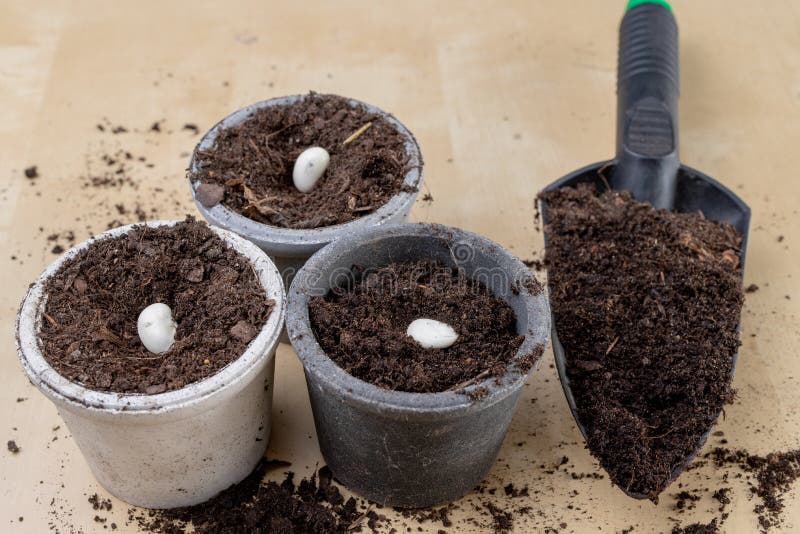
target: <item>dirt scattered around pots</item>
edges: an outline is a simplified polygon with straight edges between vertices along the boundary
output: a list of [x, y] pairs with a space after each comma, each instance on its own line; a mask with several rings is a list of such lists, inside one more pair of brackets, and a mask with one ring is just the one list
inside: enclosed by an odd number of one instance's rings
[[619, 487], [655, 500], [690, 454], [699, 446], [725, 404], [734, 398], [729, 379], [739, 343], [737, 330], [742, 302], [740, 255], [741, 236], [732, 226], [707, 220], [699, 214], [676, 214], [633, 201], [628, 193], [609, 191], [601, 193], [593, 186], [586, 184], [542, 194], [548, 208], [545, 232], [549, 242], [546, 258], [551, 299], [559, 337], [567, 356], [568, 374], [580, 417], [588, 432], [588, 447]]
[[490, 501], [486, 501], [482, 504], [491, 515], [492, 519], [492, 527], [495, 532], [510, 532], [513, 527], [514, 521], [513, 513], [500, 508]]
[[[128, 520], [146, 531], [173, 534], [192, 532], [199, 534], [236, 534], [244, 532], [287, 533], [312, 532], [320, 534], [344, 534], [348, 532], [360, 532], [367, 528], [374, 530], [385, 524], [387, 518], [377, 513], [367, 502], [350, 497], [346, 500], [332, 480], [330, 469], [324, 467], [309, 478], [295, 483], [293, 472], [288, 472], [281, 483], [264, 480], [264, 475], [275, 465], [263, 460], [246, 479], [224, 491], [216, 497], [205, 503], [191, 507], [166, 510], [148, 510], [130, 509]], [[286, 462], [279, 462], [277, 467], [285, 466]]]
[[720, 530], [715, 517], [710, 523], [695, 523], [682, 527], [676, 526], [671, 530], [672, 534], [717, 534]]
[[13, 454], [17, 454], [21, 451], [21, 447], [20, 447], [16, 444], [15, 440], [8, 440], [7, 445], [7, 450]]
[[751, 294], [756, 292], [759, 290], [759, 286], [753, 283], [753, 284], [748, 285], [745, 290], [745, 293]]
[[[36, 179], [30, 178], [29, 183], [34, 186], [39, 183], [48, 185], [51, 177], [60, 181], [57, 187], [36, 188], [36, 193], [28, 200], [35, 205], [36, 197], [56, 197], [56, 202], [63, 203], [69, 202], [78, 213], [71, 224], [61, 219], [51, 231], [63, 232], [70, 229], [81, 240], [104, 230], [130, 223], [159, 219], [166, 215], [171, 218], [191, 210], [191, 197], [173, 195], [165, 190], [164, 183], [183, 183], [179, 175], [158, 176], [155, 163], [146, 153], [147, 147], [159, 145], [149, 127], [141, 128], [119, 125], [105, 118], [93, 126], [101, 134], [91, 134], [83, 153], [76, 148], [76, 156], [84, 158], [84, 171], [66, 176], [51, 172], [43, 177], [36, 164], [26, 169], [27, 174], [33, 175], [36, 167]], [[55, 254], [60, 254], [75, 243], [61, 241], [57, 243], [48, 243], [45, 250]], [[159, 125], [161, 137], [174, 133], [166, 120], [160, 120]], [[64, 187], [71, 187], [69, 195], [61, 196]], [[186, 159], [190, 155], [187, 151], [180, 159]], [[40, 233], [46, 233], [44, 228], [40, 226]], [[187, 132], [180, 132], [183, 139]], [[19, 254], [13, 254], [15, 262]]]
[[[141, 226], [122, 237], [100, 240], [67, 261], [45, 285], [48, 296], [40, 336], [44, 357], [60, 374], [91, 389], [102, 391], [154, 394], [177, 389], [216, 373], [243, 353], [249, 341], [242, 331], [259, 331], [273, 308], [246, 258], [228, 246], [204, 224], [190, 217], [172, 227], [152, 228]], [[160, 301], [170, 306], [178, 326], [173, 347], [161, 356], [151, 353], [139, 342], [136, 319], [143, 308]]]
[[[226, 206], [254, 220], [275, 226], [294, 228], [313, 228], [349, 222], [374, 211], [403, 189], [405, 176], [410, 169], [404, 138], [397, 129], [384, 118], [339, 96], [317, 94], [312, 92], [294, 104], [258, 110], [238, 126], [218, 130], [214, 145], [210, 149], [194, 152], [199, 169], [191, 178], [205, 184], [216, 184], [224, 187], [224, 199], [220, 199]], [[294, 187], [292, 177], [294, 163], [300, 153], [313, 146], [320, 146], [330, 153], [330, 164], [312, 192], [302, 193]]]
[[94, 495], [89, 496], [88, 501], [92, 506], [93, 510], [111, 511], [113, 507], [111, 499], [104, 499], [100, 497], [97, 493], [92, 494]]
[[[410, 263], [394, 263], [374, 270], [353, 265], [349, 281], [331, 290], [325, 297], [313, 297], [309, 303], [309, 315], [315, 336], [326, 354], [344, 370], [356, 377], [386, 389], [411, 392], [439, 392], [447, 390], [458, 390], [487, 378], [501, 376], [512, 361], [524, 338], [516, 333], [516, 317], [509, 305], [492, 295], [486, 286], [470, 279], [458, 270], [430, 260]], [[442, 349], [424, 349], [406, 334], [407, 326], [417, 318], [428, 318], [448, 323], [460, 336], [452, 346]], [[536, 353], [520, 359], [514, 365], [525, 373], [543, 352], [540, 346]]]
[[527, 485], [521, 488], [515, 487], [513, 483], [509, 483], [503, 487], [506, 496], [513, 498], [525, 497], [529, 496], [529, 489]]
[[[515, 528], [518, 519], [534, 515], [534, 509], [530, 506], [519, 506], [510, 504], [508, 500], [494, 498], [489, 500], [485, 499], [471, 502], [475, 514], [465, 518], [466, 522], [483, 531], [504, 534], [520, 530]], [[556, 515], [547, 514], [541, 510], [535, 513], [539, 516], [536, 521], [537, 527], [537, 532], [554, 533], [565, 530], [568, 526], [559, 520]], [[479, 487], [477, 492], [493, 496], [502, 492], [502, 488], [484, 488]], [[556, 521], [555, 525], [542, 524], [542, 521], [549, 522]]]
[[716, 489], [712, 495], [712, 498], [720, 503], [719, 510], [720, 512], [724, 512], [727, 506], [731, 503], [730, 492], [730, 488], [724, 487], [722, 488]]
[[409, 509], [395, 508], [394, 510], [402, 515], [403, 517], [412, 519], [418, 523], [422, 524], [428, 522], [441, 524], [444, 527], [451, 527], [453, 524], [450, 515], [455, 508], [455, 504], [451, 503], [445, 506], [420, 509]]
[[[734, 450], [718, 447], [704, 456], [714, 461], [715, 467], [735, 466], [751, 476], [746, 479], [752, 493], [760, 501], [754, 508], [761, 532], [766, 532], [783, 523], [782, 514], [785, 506], [784, 501], [784, 495], [792, 489], [794, 483], [800, 476], [800, 449], [792, 450], [785, 452], [774, 452], [764, 456], [752, 454], [743, 450]], [[719, 498], [715, 495], [721, 503], [731, 502], [727, 492]]]
[[35, 179], [39, 177], [39, 175], [38, 170], [36, 164], [25, 169], [24, 170], [24, 174], [26, 178], [31, 179]]
[[684, 490], [675, 495], [676, 502], [674, 507], [681, 513], [687, 510], [693, 510], [695, 507], [697, 502], [701, 499], [700, 495], [686, 490]]

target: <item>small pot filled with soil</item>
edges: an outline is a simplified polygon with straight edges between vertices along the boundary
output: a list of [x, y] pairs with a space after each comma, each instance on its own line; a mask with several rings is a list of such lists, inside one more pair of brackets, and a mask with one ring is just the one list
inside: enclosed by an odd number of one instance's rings
[[72, 248], [50, 265], [30, 288], [20, 308], [17, 323], [17, 345], [22, 365], [32, 383], [55, 404], [98, 481], [111, 493], [130, 503], [151, 508], [169, 508], [200, 503], [247, 476], [262, 457], [270, 435], [274, 355], [285, 312], [284, 285], [274, 265], [258, 247], [234, 234], [188, 218], [183, 222], [165, 221], [119, 227], [99, 235]]
[[335, 478], [365, 498], [387, 505], [406, 507], [430, 506], [456, 499], [475, 487], [491, 468], [513, 415], [523, 385], [539, 360], [548, 337], [549, 313], [546, 295], [527, 267], [500, 246], [475, 234], [438, 225], [406, 223], [345, 236], [316, 253], [298, 274], [289, 291], [287, 329], [293, 347], [304, 365], [321, 451]]
[[314, 252], [335, 239], [361, 229], [405, 221], [421, 186], [423, 161], [418, 145], [412, 134], [397, 119], [372, 105], [339, 96], [312, 93], [271, 99], [247, 106], [224, 118], [202, 137], [191, 158], [188, 176], [193, 196], [200, 212], [212, 224], [232, 231], [254, 242], [272, 257], [288, 284], [296, 272]]

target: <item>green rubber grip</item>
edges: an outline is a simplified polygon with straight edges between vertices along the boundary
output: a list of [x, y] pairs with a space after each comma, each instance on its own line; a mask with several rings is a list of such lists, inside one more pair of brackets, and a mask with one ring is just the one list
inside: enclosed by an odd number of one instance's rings
[[629, 0], [626, 9], [626, 11], [631, 9], [639, 5], [650, 3], [660, 5], [666, 8], [667, 10], [672, 11], [672, 7], [667, 0]]

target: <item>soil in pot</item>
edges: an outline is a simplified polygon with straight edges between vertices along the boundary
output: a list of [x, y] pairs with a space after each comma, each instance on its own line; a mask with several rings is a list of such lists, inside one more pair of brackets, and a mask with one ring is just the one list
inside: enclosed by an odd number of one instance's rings
[[547, 264], [552, 305], [560, 340], [568, 357], [567, 370], [581, 421], [586, 425], [588, 447], [618, 486], [650, 497], [653, 501], [669, 482], [672, 473], [698, 445], [723, 408], [734, 396], [729, 380], [739, 342], [737, 330], [742, 303], [740, 252], [742, 237], [731, 225], [710, 221], [698, 213], [685, 214], [673, 213], [634, 201], [627, 192], [600, 191], [588, 184], [572, 188], [564, 188], [542, 195], [548, 204], [548, 223], [544, 230], [548, 239]]
[[[542, 348], [525, 357], [513, 360], [524, 338], [517, 334], [515, 314], [509, 305], [492, 295], [486, 286], [470, 279], [461, 271], [431, 260], [408, 263], [395, 263], [376, 269], [352, 268], [352, 277], [343, 285], [333, 288], [323, 297], [313, 297], [309, 303], [310, 321], [317, 340], [328, 357], [353, 376], [388, 390], [425, 393], [457, 390], [485, 378], [501, 376], [511, 363], [525, 373], [541, 355]], [[459, 336], [454, 344], [446, 348], [425, 349], [406, 333], [409, 324], [419, 318], [430, 318], [450, 325]], [[478, 387], [471, 395], [479, 397], [487, 392]]]
[[[177, 389], [212, 375], [240, 356], [268, 319], [273, 305], [258, 280], [248, 259], [230, 247], [204, 224], [189, 218], [170, 227], [137, 227], [123, 236], [98, 240], [65, 262], [45, 284], [47, 300], [39, 336], [43, 355], [50, 365], [63, 376], [92, 390], [117, 392], [154, 394]], [[137, 316], [146, 307], [159, 301], [171, 307], [177, 326], [174, 345], [164, 354], [153, 354], [142, 345], [137, 332]]]
[[[259, 109], [239, 125], [219, 130], [212, 148], [195, 152], [199, 169], [193, 177], [201, 182], [196, 192], [198, 201], [209, 208], [220, 201], [229, 208], [257, 221], [275, 226], [302, 229], [319, 227], [349, 222], [376, 210], [404, 188], [403, 182], [409, 168], [404, 136], [384, 118], [335, 95], [325, 95], [312, 93], [295, 103]], [[302, 193], [293, 186], [292, 174], [295, 161], [302, 152], [313, 146], [323, 147], [330, 155], [330, 164], [311, 192]]]

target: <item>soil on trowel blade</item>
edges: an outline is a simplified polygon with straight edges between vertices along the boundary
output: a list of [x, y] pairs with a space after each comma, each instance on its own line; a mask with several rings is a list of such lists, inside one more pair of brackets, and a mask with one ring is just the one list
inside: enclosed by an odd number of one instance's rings
[[634, 201], [628, 192], [600, 191], [588, 183], [575, 188], [563, 188], [541, 195], [547, 206], [545, 233], [548, 243], [546, 259], [555, 324], [567, 358], [567, 372], [581, 421], [586, 426], [588, 447], [617, 485], [628, 491], [645, 495], [655, 501], [714, 423], [724, 404], [735, 396], [729, 380], [739, 343], [737, 331], [743, 299], [740, 260], [742, 237], [731, 225], [707, 220], [699, 213], [674, 213]]

